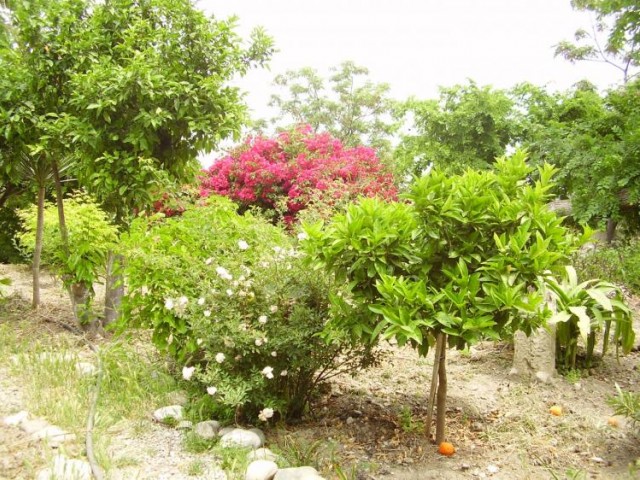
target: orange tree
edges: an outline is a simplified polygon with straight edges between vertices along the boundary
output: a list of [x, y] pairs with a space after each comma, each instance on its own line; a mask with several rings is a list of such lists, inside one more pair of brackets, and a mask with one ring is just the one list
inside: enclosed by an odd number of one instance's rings
[[350, 332], [354, 339], [371, 345], [394, 336], [400, 345], [409, 344], [422, 355], [426, 355], [432, 346], [436, 347], [427, 429], [429, 437], [434, 400], [437, 392], [436, 443], [444, 440], [446, 385], [445, 344], [461, 348], [484, 338], [499, 339], [519, 330], [529, 333], [543, 323], [545, 309], [538, 276], [547, 270], [558, 271], [579, 242], [561, 226], [561, 220], [546, 207], [553, 169], [549, 164], [539, 168], [539, 178], [534, 184], [527, 180], [531, 169], [525, 164], [525, 155], [519, 152], [509, 159], [497, 159], [495, 171], [467, 170], [463, 175], [451, 176], [437, 169], [415, 182], [403, 203], [367, 199], [349, 207], [345, 213], [337, 215], [326, 226], [320, 223], [304, 225], [307, 235], [306, 252], [318, 267], [325, 267], [348, 286], [349, 295], [333, 296], [335, 312], [326, 336]]

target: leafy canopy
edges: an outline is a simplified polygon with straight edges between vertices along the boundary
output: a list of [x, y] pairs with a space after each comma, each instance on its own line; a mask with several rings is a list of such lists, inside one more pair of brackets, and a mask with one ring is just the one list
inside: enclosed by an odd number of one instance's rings
[[363, 342], [375, 342], [380, 338], [396, 337], [400, 344], [409, 343], [425, 356], [439, 331], [447, 334], [451, 345], [460, 347], [486, 337], [498, 338], [518, 330], [530, 332], [542, 323], [539, 307], [543, 303], [537, 279], [542, 271], [560, 269], [577, 242], [561, 224], [561, 220], [546, 207], [554, 168], [548, 165], [538, 168], [539, 180], [532, 184], [526, 180], [531, 170], [525, 163], [525, 155], [519, 151], [511, 159], [499, 158], [494, 171], [468, 171], [453, 176], [438, 168], [416, 182], [406, 196], [408, 203], [386, 203], [379, 200], [364, 200], [336, 216], [325, 227], [321, 224], [306, 225], [305, 229], [310, 238], [306, 245], [308, 254], [349, 286], [349, 297], [334, 297], [334, 305], [344, 314], [335, 317], [332, 327], [341, 331], [346, 330]]
[[374, 83], [368, 78], [369, 70], [352, 62], [345, 62], [331, 69], [332, 75], [326, 80], [314, 69], [307, 67], [296, 71], [292, 70], [277, 76], [273, 82], [281, 91], [271, 96], [270, 106], [278, 108], [279, 114], [270, 122], [281, 128], [289, 128], [294, 125], [309, 124], [315, 133], [327, 132], [341, 141], [345, 146], [352, 147], [364, 145], [375, 149], [380, 157], [387, 161], [391, 153], [391, 137], [398, 131], [399, 123], [393, 118], [394, 101], [389, 97], [390, 87], [386, 84]]

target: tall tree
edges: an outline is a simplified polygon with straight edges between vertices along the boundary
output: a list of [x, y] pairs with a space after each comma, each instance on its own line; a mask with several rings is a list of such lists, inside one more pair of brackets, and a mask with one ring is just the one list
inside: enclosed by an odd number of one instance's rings
[[521, 85], [514, 90], [521, 108], [528, 113], [522, 137], [522, 143], [529, 151], [533, 161], [539, 163], [547, 161], [559, 168], [558, 181], [560, 189], [558, 193], [571, 199], [573, 218], [599, 227], [607, 219], [608, 234], [612, 239], [613, 231], [611, 225], [623, 219], [629, 228], [640, 228], [637, 204], [640, 199], [640, 124], [640, 81], [635, 80], [601, 95], [593, 85], [583, 82], [570, 91], [560, 94], [549, 94], [542, 88], [529, 85]]
[[635, 0], [572, 0], [572, 6], [578, 10], [592, 12], [595, 16], [595, 20], [590, 30], [580, 29], [574, 34], [575, 42], [563, 41], [556, 46], [556, 55], [561, 56], [572, 62], [581, 61], [594, 61], [607, 63], [620, 71], [625, 83], [639, 74], [640, 60], [640, 4]]
[[381, 157], [389, 156], [391, 151], [391, 137], [398, 131], [399, 124], [392, 115], [395, 103], [390, 97], [390, 86], [384, 83], [374, 83], [368, 78], [369, 70], [352, 62], [345, 62], [331, 69], [332, 75], [326, 80], [317, 71], [309, 67], [279, 75], [275, 78], [274, 83], [283, 92], [272, 95], [270, 105], [279, 109], [279, 114], [270, 121], [280, 128], [287, 128], [297, 124], [309, 124], [316, 133], [327, 132], [342, 141], [345, 146], [352, 147], [366, 145], [376, 149]]
[[470, 166], [475, 168], [486, 169], [492, 165], [497, 157], [504, 155], [506, 147], [516, 139], [519, 127], [513, 108], [513, 102], [506, 92], [494, 89], [489, 86], [479, 87], [473, 80], [468, 83], [447, 88], [441, 87], [439, 99], [425, 100], [410, 99], [402, 106], [402, 112], [414, 123], [410, 134], [404, 135], [395, 155], [404, 166], [407, 173], [419, 176], [430, 164], [455, 171], [459, 171]]
[[[3, 49], [0, 60], [4, 72], [20, 72], [19, 81], [3, 81], [10, 89], [0, 97], [0, 128], [7, 138], [19, 138], [17, 127], [29, 120], [31, 124], [29, 154], [45, 153], [55, 177], [59, 181], [59, 160], [68, 156], [73, 162], [72, 171], [82, 186], [95, 196], [118, 224], [125, 228], [135, 209], [141, 209], [150, 203], [151, 192], [187, 178], [198, 170], [196, 152], [213, 148], [220, 139], [237, 134], [245, 117], [245, 110], [239, 90], [228, 85], [233, 77], [267, 61], [272, 51], [272, 41], [260, 30], [256, 30], [249, 45], [244, 48], [234, 31], [235, 19], [223, 20], [208, 18], [189, 0], [62, 0], [56, 3], [45, 0], [13, 0], [9, 4], [11, 42]], [[3, 154], [0, 171], [12, 171], [13, 154]], [[29, 106], [28, 116], [19, 114]], [[6, 153], [11, 149], [0, 147]]]

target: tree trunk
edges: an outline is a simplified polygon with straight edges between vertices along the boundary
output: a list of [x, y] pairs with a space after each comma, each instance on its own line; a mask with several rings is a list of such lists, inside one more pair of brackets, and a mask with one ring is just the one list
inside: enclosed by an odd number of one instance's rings
[[37, 309], [40, 304], [40, 281], [39, 283], [41, 258], [43, 244], [44, 222], [44, 212], [45, 190], [44, 185], [40, 185], [38, 189], [37, 202], [37, 220], [35, 244], [32, 267], [33, 275], [33, 289], [32, 308]]
[[610, 218], [608, 220], [607, 218], [606, 229], [606, 243], [611, 244], [615, 237], [615, 233], [617, 225], [618, 222]]
[[[436, 445], [438, 445], [445, 440], [446, 403], [447, 393], [446, 355], [446, 348], [442, 348], [440, 357], [438, 361], [438, 379], [437, 402], [436, 433]], [[443, 346], [446, 342], [446, 334], [441, 333]]]
[[115, 321], [119, 317], [121, 301], [124, 295], [124, 283], [122, 275], [119, 270], [124, 261], [124, 256], [110, 252], [108, 256], [105, 291], [105, 304], [103, 326], [106, 327]]
[[96, 333], [98, 325], [91, 308], [94, 294], [93, 287], [83, 283], [75, 283], [69, 286], [69, 292], [75, 318], [82, 330], [87, 332]]
[[69, 254], [69, 240], [64, 211], [62, 187], [58, 167], [56, 162], [52, 160], [52, 170], [55, 183], [56, 197], [56, 201], [58, 213], [59, 226], [61, 235], [63, 252], [68, 256]]
[[427, 408], [426, 431], [425, 433], [428, 440], [431, 440], [431, 427], [433, 416], [433, 412], [438, 384], [439, 360], [444, 349], [445, 334], [439, 333], [436, 340], [436, 348], [434, 356], [434, 361], [431, 386], [429, 393], [429, 399]]

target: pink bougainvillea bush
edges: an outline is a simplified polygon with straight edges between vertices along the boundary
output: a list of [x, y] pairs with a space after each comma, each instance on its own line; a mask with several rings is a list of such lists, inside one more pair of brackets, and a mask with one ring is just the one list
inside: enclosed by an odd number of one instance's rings
[[214, 194], [226, 196], [238, 203], [245, 209], [253, 206], [272, 211], [287, 223], [293, 222], [299, 212], [314, 203], [321, 202], [331, 205], [361, 196], [395, 199], [397, 192], [392, 175], [381, 163], [373, 149], [362, 146], [352, 148], [344, 146], [341, 141], [326, 133], [314, 133], [309, 126], [300, 126], [292, 130], [280, 133], [274, 138], [250, 137], [240, 146], [213, 164], [204, 174], [201, 180], [200, 193], [204, 197]]

